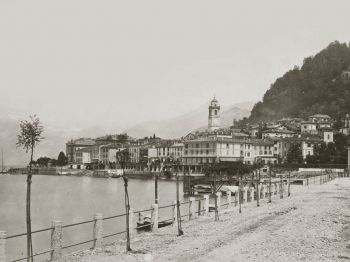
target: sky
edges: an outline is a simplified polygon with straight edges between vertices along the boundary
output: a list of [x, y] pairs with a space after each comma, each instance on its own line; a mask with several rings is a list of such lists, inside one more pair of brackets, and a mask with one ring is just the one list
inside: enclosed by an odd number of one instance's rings
[[108, 1], [72, 0], [49, 1], [0, 0], [0, 109], [40, 115], [42, 121], [69, 126], [95, 126], [122, 129], [144, 121], [166, 119], [186, 113], [207, 102], [215, 95], [223, 106], [227, 106], [239, 102], [260, 100], [265, 92], [274, 81], [296, 65], [301, 65], [304, 58], [313, 55], [335, 40], [349, 43], [350, 2], [337, 0], [332, 1], [296, 0], [292, 1], [268, 0], [261, 1], [153, 0]]

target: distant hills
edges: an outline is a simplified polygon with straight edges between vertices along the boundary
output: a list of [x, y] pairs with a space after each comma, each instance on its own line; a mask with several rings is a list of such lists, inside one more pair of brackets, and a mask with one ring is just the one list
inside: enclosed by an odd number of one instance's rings
[[305, 58], [301, 67], [295, 67], [276, 80], [266, 92], [263, 97], [262, 101], [258, 102], [253, 108], [249, 120], [253, 122], [276, 120], [285, 117], [306, 117], [315, 113], [327, 114], [334, 118], [337, 118], [350, 112], [350, 48], [347, 44], [336, 41], [331, 43], [328, 47], [322, 50], [314, 56]]
[[[133, 137], [141, 137], [150, 136], [155, 134], [159, 137], [164, 138], [179, 138], [186, 135], [191, 132], [196, 130], [203, 129], [207, 127], [208, 119], [208, 110], [209, 102], [201, 106], [197, 109], [193, 111], [183, 115], [173, 118], [165, 120], [157, 121], [147, 121], [134, 126], [124, 131]], [[222, 127], [232, 126], [233, 122], [233, 119], [240, 119], [244, 117], [248, 117], [254, 102], [245, 102], [236, 104], [226, 107], [221, 108], [221, 123]]]

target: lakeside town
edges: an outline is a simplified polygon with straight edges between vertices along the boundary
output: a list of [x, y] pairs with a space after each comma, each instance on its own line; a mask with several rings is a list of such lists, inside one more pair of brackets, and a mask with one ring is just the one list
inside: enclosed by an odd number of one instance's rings
[[160, 0], [138, 1], [19, 1], [0, 1], [0, 72], [0, 258], [0, 262], [217, 262], [350, 262], [350, 78], [349, 1], [287, 1], [269, 0], [252, 2], [244, 1], [164, 1]]
[[341, 158], [334, 162], [326, 162], [316, 158], [317, 154], [321, 154], [320, 150], [324, 150], [327, 145], [335, 143], [335, 139], [346, 141], [346, 137], [350, 132], [350, 114], [345, 115], [338, 121], [325, 114], [318, 114], [310, 115], [307, 119], [299, 118], [285, 118], [275, 121], [252, 125], [233, 120], [233, 125], [226, 128], [220, 127], [220, 102], [214, 97], [208, 107], [208, 126], [206, 131], [191, 132], [178, 139], [168, 140], [154, 136], [137, 139], [130, 137], [126, 134], [114, 135], [108, 135], [96, 138], [81, 138], [68, 141], [66, 145], [67, 167], [71, 169], [86, 169], [90, 170], [101, 169], [118, 169], [117, 152], [128, 151], [129, 159], [126, 169], [141, 171], [153, 171], [164, 172], [171, 169], [176, 165], [181, 167], [181, 171], [188, 173], [203, 173], [203, 165], [219, 162], [241, 162], [251, 166], [259, 161], [263, 164], [283, 164], [287, 163], [294, 164], [317, 165], [325, 167], [347, 167], [347, 155], [344, 155], [344, 149], [340, 149]]

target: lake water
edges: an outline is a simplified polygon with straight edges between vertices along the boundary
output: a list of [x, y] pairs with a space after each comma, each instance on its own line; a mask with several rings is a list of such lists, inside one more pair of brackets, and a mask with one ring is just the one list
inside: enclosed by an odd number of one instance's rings
[[[58, 219], [62, 221], [64, 225], [92, 219], [94, 213], [102, 213], [104, 217], [125, 213], [124, 202], [124, 185], [122, 179], [112, 179], [87, 177], [49, 176], [33, 175], [32, 190], [32, 231], [52, 226], [50, 221]], [[25, 213], [26, 181], [26, 175], [2, 175], [0, 179], [0, 230], [6, 230], [8, 235], [12, 235], [26, 232]], [[150, 208], [154, 200], [154, 180], [129, 179], [129, 188], [130, 205], [136, 211]], [[91, 239], [92, 235], [92, 223], [63, 229], [63, 246]], [[170, 205], [176, 197], [176, 185], [175, 181], [158, 180], [158, 189], [159, 206]], [[9, 261], [26, 256], [26, 236], [8, 240], [6, 249]], [[34, 253], [38, 253], [49, 249], [51, 231], [33, 234], [33, 245]], [[125, 217], [104, 221], [104, 235], [125, 230]], [[171, 208], [160, 209], [160, 220], [171, 218]], [[91, 243], [84, 246], [79, 246], [75, 248], [69, 248], [66, 253], [91, 247]], [[180, 197], [183, 201], [182, 184], [180, 181]], [[117, 238], [109, 238], [104, 242], [111, 242]], [[46, 258], [42, 256], [40, 260]]]

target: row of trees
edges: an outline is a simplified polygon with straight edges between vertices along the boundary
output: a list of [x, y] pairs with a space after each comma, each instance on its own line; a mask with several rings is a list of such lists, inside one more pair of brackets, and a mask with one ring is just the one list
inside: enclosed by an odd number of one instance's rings
[[35, 166], [43, 167], [54, 166], [63, 166], [67, 165], [68, 161], [67, 157], [65, 156], [64, 152], [61, 151], [58, 156], [57, 159], [53, 158], [45, 157], [41, 157], [36, 160], [32, 160], [31, 164]]

